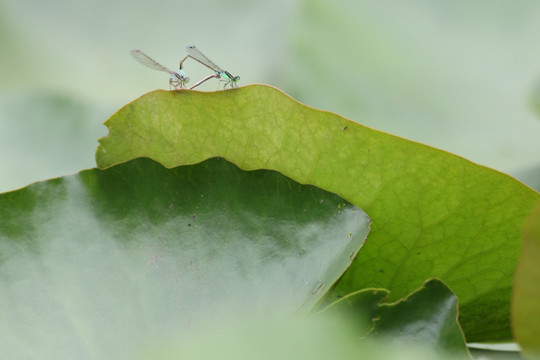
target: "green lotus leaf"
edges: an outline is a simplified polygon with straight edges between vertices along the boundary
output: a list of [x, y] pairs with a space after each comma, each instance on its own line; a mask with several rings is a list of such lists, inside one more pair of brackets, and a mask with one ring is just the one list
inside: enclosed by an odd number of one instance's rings
[[509, 314], [513, 277], [521, 245], [521, 225], [536, 201], [540, 198], [539, 194], [509, 176], [440, 150], [369, 128], [329, 112], [317, 110], [299, 103], [275, 88], [259, 85], [252, 85], [232, 90], [206, 93], [191, 91], [157, 91], [149, 93], [122, 108], [106, 122], [110, 135], [101, 139], [96, 156], [98, 166], [103, 168], [138, 157], [149, 157], [169, 167], [200, 162], [210, 157], [220, 156], [247, 170], [262, 168], [276, 170], [302, 184], [311, 184], [339, 195], [366, 211], [373, 221], [369, 241], [333, 291], [335, 298], [366, 288], [384, 288], [390, 290], [389, 301], [396, 301], [417, 289], [429, 278], [438, 277], [453, 290], [460, 300], [460, 320], [468, 341], [495, 341], [511, 339]]

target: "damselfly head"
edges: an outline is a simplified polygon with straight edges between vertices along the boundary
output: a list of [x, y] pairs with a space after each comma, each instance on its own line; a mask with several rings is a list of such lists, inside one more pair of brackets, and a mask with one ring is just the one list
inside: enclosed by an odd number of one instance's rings
[[225, 73], [229, 79], [233, 82], [236, 82], [240, 80], [240, 76], [234, 76], [230, 73], [227, 71], [225, 71]]

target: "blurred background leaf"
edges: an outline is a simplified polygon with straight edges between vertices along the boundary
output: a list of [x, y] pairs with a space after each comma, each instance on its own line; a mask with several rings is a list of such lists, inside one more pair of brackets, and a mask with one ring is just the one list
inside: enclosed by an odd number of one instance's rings
[[353, 330], [354, 326], [349, 321], [338, 321], [333, 317], [313, 317], [304, 322], [292, 321], [276, 324], [268, 321], [262, 324], [244, 322], [232, 328], [224, 326], [218, 327], [212, 332], [194, 334], [190, 339], [180, 342], [173, 339], [166, 341], [158, 341], [139, 357], [135, 358], [139, 360], [151, 360], [155, 359], [166, 360], [186, 359], [209, 360], [217, 359], [246, 360], [256, 359], [265, 360], [273, 360], [277, 359], [290, 360], [304, 359], [317, 360], [337, 359], [344, 360], [370, 359], [399, 360], [450, 360], [465, 359], [461, 356], [441, 355], [429, 348], [409, 344], [405, 346], [387, 339], [379, 341], [371, 340], [361, 340]]
[[[76, 171], [93, 163], [93, 153], [87, 153], [88, 144], [96, 140], [96, 132], [107, 116], [127, 102], [155, 88], [168, 89], [167, 76], [142, 67], [130, 58], [129, 49], [140, 48], [169, 68], [175, 68], [187, 45], [195, 44], [217, 63], [241, 78], [241, 85], [263, 82], [276, 86], [308, 105], [339, 113], [364, 124], [456, 153], [476, 162], [513, 173], [538, 166], [540, 123], [530, 100], [540, 79], [540, 48], [537, 44], [540, 27], [540, 3], [530, 0], [511, 2], [501, 0], [451, 1], [413, 0], [403, 3], [393, 1], [313, 0], [237, 0], [225, 2], [216, 0], [198, 2], [183, 0], [130, 1], [0, 0], [0, 95], [2, 136], [16, 139], [0, 147], [0, 191], [16, 188], [35, 180]], [[34, 141], [32, 116], [19, 109], [17, 103], [33, 108], [36, 97], [56, 102], [58, 98], [69, 99], [63, 104], [84, 104], [87, 114], [41, 130], [42, 143]], [[186, 64], [186, 72], [193, 79], [207, 75], [206, 69], [193, 62]], [[58, 135], [78, 139], [61, 146], [72, 158], [64, 159], [57, 153]], [[39, 121], [54, 123], [54, 114], [43, 112]], [[205, 85], [204, 90], [216, 90], [216, 82]], [[72, 127], [69, 123], [78, 121], [88, 125]], [[30, 150], [35, 155], [30, 159], [26, 156]]]
[[30, 93], [25, 95], [6, 95], [0, 99], [0, 167], [0, 191], [17, 188], [38, 180], [55, 177], [61, 174], [67, 174], [75, 172], [83, 168], [93, 167], [95, 163], [92, 155], [97, 144], [97, 137], [105, 135], [107, 130], [96, 120], [101, 117], [106, 117], [109, 111], [98, 104], [85, 103], [68, 96], [49, 93]]
[[525, 224], [523, 234], [523, 246], [519, 265], [516, 271], [512, 303], [512, 326], [514, 335], [516, 340], [521, 346], [525, 355], [530, 359], [540, 359], [540, 246], [540, 202], [538, 204]]

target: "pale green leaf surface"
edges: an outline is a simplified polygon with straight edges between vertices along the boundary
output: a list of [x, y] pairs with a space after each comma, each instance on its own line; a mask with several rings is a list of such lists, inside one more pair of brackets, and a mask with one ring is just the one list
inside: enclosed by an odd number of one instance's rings
[[364, 212], [335, 195], [312, 186], [301, 185], [274, 171], [263, 170], [247, 172], [222, 159], [210, 159], [200, 164], [169, 169], [149, 159], [138, 159], [104, 170], [92, 169], [70, 176], [37, 183], [20, 190], [0, 195], [0, 359], [121, 359], [138, 353], [146, 343], [174, 335], [179, 339], [218, 321], [234, 324], [243, 317], [279, 319], [290, 315], [307, 313], [350, 264], [369, 232], [369, 219]]
[[101, 139], [96, 155], [98, 167], [106, 167], [141, 156], [149, 157], [169, 167], [200, 162], [210, 157], [221, 156], [246, 169], [274, 169], [301, 183], [312, 184], [340, 195], [366, 211], [374, 221], [369, 241], [335, 289], [333, 294], [342, 296], [360, 289], [378, 287], [390, 289], [390, 301], [404, 296], [421, 286], [426, 279], [436, 277], [444, 281], [456, 294], [460, 300], [462, 326], [469, 341], [510, 339], [509, 312], [513, 275], [519, 254], [521, 224], [540, 195], [509, 176], [475, 164], [446, 152], [371, 129], [332, 113], [317, 110], [298, 103], [282, 92], [268, 86], [252, 85], [229, 91], [206, 93], [191, 91], [168, 92], [162, 91], [151, 92], [124, 107], [108, 120], [109, 135]]
[[405, 346], [384, 340], [378, 341], [372, 339], [360, 340], [351, 324], [346, 321], [338, 321], [332, 317], [312, 317], [301, 321], [294, 320], [277, 323], [268, 320], [262, 323], [238, 322], [234, 327], [218, 325], [215, 330], [196, 334], [182, 342], [172, 339], [157, 342], [145, 352], [135, 358], [137, 360], [175, 360], [182, 359], [213, 360], [217, 359], [224, 360], [296, 360], [300, 359], [319, 360], [337, 359], [344, 360], [372, 359], [397, 360], [463, 360], [463, 358], [449, 355], [442, 355], [432, 349], [411, 344]]

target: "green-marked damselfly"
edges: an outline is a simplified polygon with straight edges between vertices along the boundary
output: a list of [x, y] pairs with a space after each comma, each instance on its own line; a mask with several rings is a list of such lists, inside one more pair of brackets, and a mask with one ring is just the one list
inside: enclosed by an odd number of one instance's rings
[[188, 46], [186, 49], [188, 55], [180, 61], [180, 71], [182, 71], [184, 62], [187, 58], [191, 58], [214, 71], [215, 73], [204, 78], [189, 88], [192, 89], [212, 78], [217, 78], [225, 82], [223, 88], [225, 89], [228, 85], [232, 88], [238, 86], [237, 83], [241, 78], [238, 76], [234, 76], [229, 72], [223, 69], [214, 63], [199, 50], [194, 46]]

